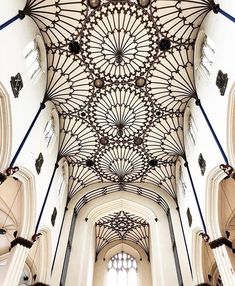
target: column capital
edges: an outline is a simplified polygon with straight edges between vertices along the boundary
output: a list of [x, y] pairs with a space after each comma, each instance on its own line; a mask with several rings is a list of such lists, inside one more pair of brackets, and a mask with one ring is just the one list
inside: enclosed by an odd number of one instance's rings
[[26, 239], [21, 237], [17, 237], [17, 238], [12, 241], [11, 240], [10, 250], [18, 244], [30, 249], [32, 247], [33, 243], [32, 241]]
[[221, 237], [219, 238], [214, 240], [209, 243], [211, 249], [214, 249], [219, 247], [223, 245], [224, 245], [232, 249], [232, 242], [226, 238], [225, 237]]

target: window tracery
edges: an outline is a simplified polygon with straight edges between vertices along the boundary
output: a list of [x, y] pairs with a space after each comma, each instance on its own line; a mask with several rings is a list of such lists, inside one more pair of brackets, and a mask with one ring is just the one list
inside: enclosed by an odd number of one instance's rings
[[54, 136], [55, 128], [55, 122], [54, 117], [51, 117], [49, 121], [47, 122], [45, 127], [44, 130], [44, 139], [46, 143], [46, 145], [48, 148]]
[[187, 185], [186, 185], [182, 170], [182, 168], [180, 165], [179, 170], [179, 179], [183, 189], [183, 195], [185, 196], [187, 189]]
[[213, 60], [215, 52], [214, 48], [212, 47], [213, 45], [209, 38], [205, 34], [201, 47], [201, 65], [202, 67], [206, 72], [209, 76], [211, 73], [211, 72], [213, 64]]
[[122, 252], [118, 253], [111, 258], [108, 263], [108, 281], [107, 285], [120, 286], [137, 286], [137, 263], [134, 257], [122, 251]]
[[23, 54], [24, 56], [26, 65], [30, 79], [33, 80], [37, 77], [41, 70], [41, 63], [40, 50], [37, 42], [35, 38], [33, 41], [28, 44], [24, 50]]
[[195, 122], [191, 113], [191, 111], [188, 116], [188, 132], [194, 145], [196, 144], [196, 139], [198, 130], [197, 129]]

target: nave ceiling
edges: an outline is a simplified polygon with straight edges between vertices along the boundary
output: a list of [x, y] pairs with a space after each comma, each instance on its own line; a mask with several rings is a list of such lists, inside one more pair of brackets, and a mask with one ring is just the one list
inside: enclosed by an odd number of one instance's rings
[[135, 182], [151, 183], [163, 189], [175, 200], [175, 165], [179, 156], [184, 156], [183, 127], [184, 110], [189, 100], [197, 97], [194, 84], [193, 69], [193, 54], [195, 39], [200, 25], [205, 16], [213, 7], [212, 0], [190, 0], [152, 1], [145, 0], [131, 1], [113, 1], [91, 0], [86, 1], [68, 0], [28, 0], [25, 11], [36, 23], [40, 29], [47, 49], [48, 75], [46, 98], [55, 104], [60, 117], [60, 146], [59, 157], [65, 157], [69, 164], [69, 197], [71, 198], [85, 187], [102, 182], [110, 182], [110, 187], [96, 189], [78, 202], [77, 209], [97, 196], [120, 190], [132, 192], [149, 197], [159, 203], [162, 198], [157, 194], [135, 186]]

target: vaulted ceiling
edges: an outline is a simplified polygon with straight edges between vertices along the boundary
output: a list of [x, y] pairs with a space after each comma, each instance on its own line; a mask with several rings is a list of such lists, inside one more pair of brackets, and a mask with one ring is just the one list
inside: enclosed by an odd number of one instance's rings
[[48, 66], [48, 77], [46, 98], [54, 103], [58, 111], [60, 119], [60, 148], [59, 157], [65, 157], [69, 164], [69, 197], [71, 198], [87, 186], [102, 182], [110, 182], [109, 188], [98, 188], [78, 202], [77, 209], [94, 198], [115, 191], [124, 190], [146, 196], [154, 200], [165, 208], [165, 202], [160, 196], [143, 188], [133, 186], [133, 182], [147, 182], [158, 186], [175, 199], [175, 166], [178, 156], [184, 156], [183, 131], [183, 118], [185, 106], [190, 99], [196, 97], [193, 74], [193, 53], [195, 40], [199, 26], [207, 13], [213, 8], [212, 0], [159, 0], [155, 1], [145, 0], [132, 1], [74, 0], [28, 0], [25, 10], [28, 15], [34, 19], [41, 31], [47, 48]]
[[142, 218], [137, 216], [121, 210], [116, 213], [110, 214], [98, 220], [96, 224], [96, 258], [100, 252], [104, 247], [113, 242], [121, 240], [124, 240], [132, 242], [136, 244], [143, 249], [149, 258], [149, 225], [147, 221]]

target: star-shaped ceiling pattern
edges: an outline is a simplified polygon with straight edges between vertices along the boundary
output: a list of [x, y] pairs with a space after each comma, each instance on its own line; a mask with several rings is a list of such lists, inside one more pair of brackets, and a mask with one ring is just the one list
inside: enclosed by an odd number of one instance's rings
[[[140, 0], [136, 1], [70, 0], [28, 0], [25, 11], [38, 25], [44, 38], [48, 57], [48, 80], [46, 97], [54, 103], [60, 116], [60, 157], [65, 157], [69, 163], [69, 194], [70, 198], [87, 186], [102, 182], [110, 182], [110, 189], [99, 188], [83, 197], [78, 204], [78, 208], [94, 198], [118, 190], [133, 190], [132, 184], [138, 182], [148, 182], [160, 187], [175, 199], [175, 166], [177, 158], [184, 155], [183, 132], [183, 116], [185, 107], [189, 100], [197, 97], [194, 84], [193, 71], [193, 52], [195, 39], [199, 26], [208, 12], [213, 9], [214, 2], [210, 0], [160, 0], [156, 1]], [[148, 192], [144, 189], [132, 192], [151, 197]]]
[[115, 241], [125, 240], [133, 242], [141, 247], [146, 253], [149, 258], [149, 225], [147, 221], [142, 218], [124, 211], [119, 211], [119, 212], [108, 215], [99, 219], [95, 224], [96, 228], [96, 256], [98, 256], [99, 252], [107, 245]]

